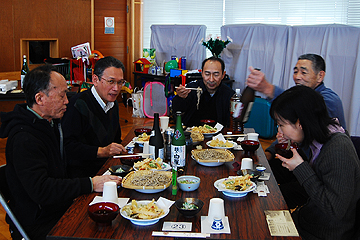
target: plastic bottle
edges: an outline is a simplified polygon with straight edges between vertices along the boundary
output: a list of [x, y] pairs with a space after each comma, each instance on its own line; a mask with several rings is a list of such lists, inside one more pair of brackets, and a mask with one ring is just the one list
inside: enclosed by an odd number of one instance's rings
[[159, 123], [159, 113], [154, 113], [154, 122], [153, 127], [149, 141], [149, 152], [151, 155], [149, 156], [153, 159], [159, 158], [164, 159], [164, 142], [163, 137], [160, 130]]
[[23, 83], [25, 76], [29, 71], [28, 62], [27, 64], [27, 59], [26, 55], [23, 55], [23, 62], [21, 72], [21, 88], [23, 88]]
[[[231, 129], [233, 133], [243, 133], [244, 127], [244, 123], [248, 122], [249, 115], [253, 105], [255, 98], [255, 91], [251, 88], [247, 86], [242, 93], [240, 97], [240, 102], [238, 102], [238, 100], [235, 95], [231, 99], [231, 122]], [[235, 105], [234, 108], [232, 106]]]
[[242, 104], [240, 100], [241, 95], [240, 90], [241, 89], [236, 89], [235, 92], [235, 94], [231, 97], [230, 102], [230, 130], [234, 133], [240, 133], [242, 128], [241, 125], [239, 128], [238, 123], [239, 123], [233, 116], [235, 110], [237, 106], [237, 105]]
[[182, 127], [181, 116], [181, 112], [179, 111], [175, 113], [177, 114], [176, 125], [172, 140], [171, 147], [171, 163], [172, 167], [176, 166], [179, 174], [183, 173], [185, 171], [186, 159], [186, 144], [185, 135]]

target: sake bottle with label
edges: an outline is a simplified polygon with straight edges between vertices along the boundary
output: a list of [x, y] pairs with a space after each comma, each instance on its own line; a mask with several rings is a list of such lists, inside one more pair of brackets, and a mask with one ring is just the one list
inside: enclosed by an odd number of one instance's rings
[[160, 158], [164, 160], [164, 142], [162, 134], [160, 130], [159, 123], [159, 113], [154, 113], [154, 120], [153, 127], [149, 141], [149, 152], [151, 155], [149, 156], [153, 159]]
[[181, 112], [179, 111], [175, 114], [177, 114], [176, 125], [172, 140], [171, 147], [171, 163], [172, 167], [176, 166], [178, 174], [180, 174], [184, 173], [185, 169], [186, 161], [186, 146], [185, 135], [182, 127], [181, 116]]
[[25, 76], [29, 71], [29, 69], [27, 61], [26, 55], [23, 55], [23, 62], [21, 72], [21, 88], [23, 88], [23, 83]]

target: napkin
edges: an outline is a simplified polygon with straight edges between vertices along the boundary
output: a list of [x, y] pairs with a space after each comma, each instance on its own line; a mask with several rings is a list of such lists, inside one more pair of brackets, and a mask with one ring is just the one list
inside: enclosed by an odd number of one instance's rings
[[231, 234], [230, 226], [229, 224], [229, 220], [227, 216], [224, 217], [223, 226], [224, 224], [224, 229], [220, 230], [215, 230], [211, 228], [211, 222], [210, 224], [207, 218], [209, 217], [207, 216], [201, 216], [201, 233], [205, 233], [218, 234], [222, 233]]
[[163, 197], [159, 197], [159, 198], [156, 203], [157, 206], [162, 209], [166, 210], [170, 208], [174, 203], [175, 201], [170, 200]]
[[223, 129], [223, 125], [219, 123], [215, 123], [217, 124], [213, 127], [217, 129], [217, 131], [221, 131]]
[[212, 137], [213, 140], [219, 139], [217, 140], [221, 141], [226, 142], [226, 140], [224, 136], [223, 137], [223, 133], [222, 135], [221, 133], [217, 135]]
[[[121, 208], [126, 205], [130, 198], [118, 198], [118, 206]], [[101, 196], [95, 196], [93, 200], [89, 205], [91, 205], [99, 202], [103, 202], [103, 197]]]

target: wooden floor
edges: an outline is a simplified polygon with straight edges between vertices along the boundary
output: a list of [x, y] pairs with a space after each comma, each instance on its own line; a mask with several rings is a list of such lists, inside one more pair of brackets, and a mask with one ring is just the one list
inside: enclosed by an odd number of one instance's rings
[[[126, 107], [121, 103], [119, 104], [120, 114], [120, 123], [123, 137], [127, 135], [130, 130], [134, 125], [141, 126], [147, 125], [148, 126], [152, 126], [152, 119], [146, 118], [132, 118], [132, 107]], [[5, 221], [5, 212], [1, 205], [0, 208], [0, 240], [6, 240], [11, 239], [8, 229], [8, 225]], [[0, 165], [6, 164], [5, 153], [6, 139], [0, 139]], [[268, 147], [274, 139], [260, 139], [261, 144], [264, 149]]]

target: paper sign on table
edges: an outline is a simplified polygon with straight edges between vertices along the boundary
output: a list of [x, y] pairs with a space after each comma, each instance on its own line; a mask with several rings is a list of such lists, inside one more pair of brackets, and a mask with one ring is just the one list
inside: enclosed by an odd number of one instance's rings
[[287, 210], [277, 210], [275, 211], [265, 210], [266, 219], [267, 221], [271, 236], [299, 236], [299, 235], [296, 228], [289, 211]]
[[189, 231], [189, 233], [192, 229], [192, 222], [164, 222], [163, 225], [162, 231]]

